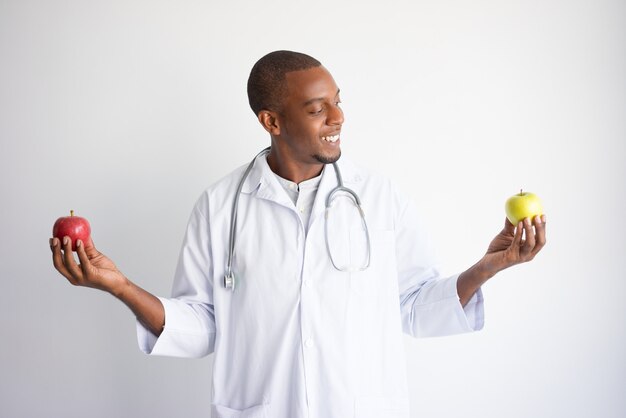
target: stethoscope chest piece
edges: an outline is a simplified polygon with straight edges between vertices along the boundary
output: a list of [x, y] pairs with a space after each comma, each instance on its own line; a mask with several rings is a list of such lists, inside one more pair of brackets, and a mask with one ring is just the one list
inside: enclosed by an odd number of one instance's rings
[[224, 287], [229, 290], [234, 291], [235, 287], [235, 280], [234, 276], [231, 271], [231, 273], [230, 274], [226, 274], [224, 277]]

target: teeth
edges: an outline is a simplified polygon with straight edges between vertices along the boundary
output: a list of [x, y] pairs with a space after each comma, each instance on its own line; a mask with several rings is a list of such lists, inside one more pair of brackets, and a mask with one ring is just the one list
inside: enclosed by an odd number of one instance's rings
[[323, 139], [328, 142], [336, 142], [339, 138], [339, 134], [331, 136], [329, 136], [322, 137], [322, 139]]

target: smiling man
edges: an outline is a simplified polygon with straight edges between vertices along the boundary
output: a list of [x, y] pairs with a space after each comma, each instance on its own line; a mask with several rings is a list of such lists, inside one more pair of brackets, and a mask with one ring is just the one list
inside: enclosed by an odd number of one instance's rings
[[545, 216], [505, 225], [476, 264], [459, 275], [442, 278], [432, 266], [424, 236], [410, 202], [387, 181], [341, 157], [340, 144], [344, 116], [340, 106], [339, 89], [329, 71], [309, 55], [288, 51], [276, 51], [261, 58], [253, 68], [247, 85], [251, 108], [270, 137], [270, 148], [207, 189], [199, 199], [191, 215], [179, 259], [171, 298], [159, 298], [136, 286], [90, 243], [78, 242], [79, 265], [74, 261], [69, 238], [51, 240], [54, 265], [71, 283], [106, 290], [120, 299], [136, 314], [139, 345], [146, 354], [188, 357], [199, 357], [214, 353], [212, 413], [215, 418], [259, 418], [408, 417], [409, 398], [402, 340], [402, 332], [417, 337], [439, 336], [478, 330], [484, 325], [481, 286], [498, 272], [512, 265], [531, 260], [545, 244]]
[[[319, 175], [324, 165], [336, 162], [340, 156], [340, 133], [344, 118], [340, 106], [339, 89], [331, 75], [319, 62], [310, 58], [301, 57], [303, 69], [296, 71], [282, 72], [283, 76], [277, 81], [277, 88], [272, 91], [276, 98], [270, 97], [265, 103], [258, 96], [259, 85], [263, 85], [268, 68], [263, 65], [274, 56], [279, 57], [284, 53], [275, 53], [258, 62], [253, 69], [248, 84], [248, 89], [251, 107], [257, 116], [262, 126], [271, 134], [271, 149], [267, 159], [272, 171], [282, 177], [297, 183]], [[271, 70], [275, 71], [272, 64]]]

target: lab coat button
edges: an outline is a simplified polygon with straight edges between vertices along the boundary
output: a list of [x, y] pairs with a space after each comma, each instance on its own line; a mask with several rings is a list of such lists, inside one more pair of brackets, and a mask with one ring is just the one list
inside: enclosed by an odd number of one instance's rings
[[313, 346], [313, 340], [309, 338], [305, 342], [305, 347], [309, 348]]
[[309, 279], [305, 279], [303, 282], [303, 283], [305, 287], [309, 287], [310, 285], [310, 281]]

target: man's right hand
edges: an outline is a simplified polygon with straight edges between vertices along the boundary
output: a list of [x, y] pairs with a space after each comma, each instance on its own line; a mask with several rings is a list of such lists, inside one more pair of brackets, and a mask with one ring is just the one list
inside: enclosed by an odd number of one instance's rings
[[156, 336], [160, 335], [164, 327], [165, 315], [164, 307], [159, 299], [155, 296], [134, 284], [120, 272], [112, 261], [96, 249], [91, 238], [87, 244], [77, 240], [77, 253], [80, 264], [77, 263], [72, 252], [72, 243], [69, 237], [64, 237], [62, 242], [57, 238], [50, 239], [54, 267], [73, 285], [89, 287], [99, 289], [110, 293], [119, 299], [131, 309], [139, 321]]
[[127, 282], [126, 277], [120, 272], [112, 261], [96, 249], [90, 237], [89, 242], [85, 244], [79, 239], [76, 244], [77, 252], [80, 264], [77, 263], [72, 252], [72, 240], [68, 237], [64, 237], [62, 242], [57, 238], [50, 238], [50, 245], [52, 253], [54, 267], [73, 285], [95, 288], [101, 290], [114, 294], [118, 293], [124, 286]]

